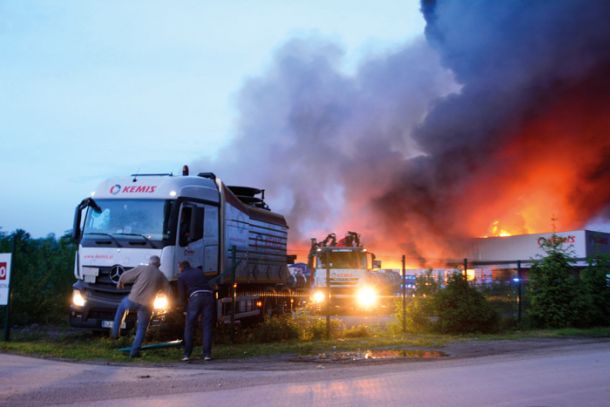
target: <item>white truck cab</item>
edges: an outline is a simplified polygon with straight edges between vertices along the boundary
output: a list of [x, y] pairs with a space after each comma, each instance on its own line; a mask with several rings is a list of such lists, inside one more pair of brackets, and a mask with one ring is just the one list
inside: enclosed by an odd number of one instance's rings
[[312, 292], [311, 299], [314, 303], [320, 305], [330, 301], [334, 306], [357, 307], [367, 309], [375, 308], [378, 304], [385, 287], [379, 278], [380, 274], [374, 271], [380, 267], [380, 262], [375, 259], [375, 255], [361, 245], [359, 235], [354, 232], [348, 232], [345, 238], [337, 241], [335, 233], [330, 234], [321, 243], [312, 238], [312, 245], [309, 256], [309, 266], [313, 272], [313, 278], [311, 282], [311, 288]]

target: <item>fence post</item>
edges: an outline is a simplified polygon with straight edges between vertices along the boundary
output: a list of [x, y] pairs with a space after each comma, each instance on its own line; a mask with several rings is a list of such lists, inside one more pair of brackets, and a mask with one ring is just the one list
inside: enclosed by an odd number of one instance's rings
[[402, 255], [402, 332], [406, 334], [406, 259], [405, 255]]
[[331, 303], [330, 305], [331, 300], [330, 283], [330, 264], [329, 262], [330, 256], [325, 256], [326, 260], [326, 338], [330, 340], [330, 311]]
[[518, 305], [518, 322], [521, 323], [522, 319], [522, 273], [521, 262], [519, 259], [517, 262], [517, 269], [518, 285], [517, 290], [518, 288], [518, 295], [517, 299]]
[[230, 334], [231, 342], [233, 343], [235, 339], [235, 333], [234, 324], [235, 320], [236, 298], [236, 292], [237, 284], [235, 283], [237, 262], [236, 255], [237, 249], [235, 245], [231, 246], [232, 257], [231, 280], [231, 290], [232, 306], [230, 318]]

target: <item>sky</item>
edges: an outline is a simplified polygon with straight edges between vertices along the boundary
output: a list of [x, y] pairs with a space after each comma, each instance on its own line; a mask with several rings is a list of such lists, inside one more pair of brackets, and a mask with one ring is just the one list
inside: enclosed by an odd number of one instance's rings
[[38, 238], [53, 233], [60, 235], [70, 228], [75, 206], [105, 178], [140, 172], [180, 172], [182, 165], [204, 157], [214, 157], [234, 136], [237, 110], [236, 97], [246, 80], [261, 74], [271, 62], [275, 51], [290, 40], [297, 38], [315, 38], [333, 42], [343, 49], [343, 65], [346, 72], [352, 72], [365, 57], [386, 52], [423, 35], [424, 21], [420, 14], [418, 1], [379, 0], [366, 2], [340, 1], [186, 1], [174, 2], [148, 1], [43, 1], [5, 0], [0, 3], [0, 182], [2, 189], [0, 204], [0, 231], [9, 232], [19, 228]]

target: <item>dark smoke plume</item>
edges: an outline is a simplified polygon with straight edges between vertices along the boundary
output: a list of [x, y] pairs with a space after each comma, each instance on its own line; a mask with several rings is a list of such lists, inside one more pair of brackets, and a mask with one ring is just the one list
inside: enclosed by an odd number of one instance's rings
[[196, 169], [215, 170], [231, 182], [268, 188], [274, 209], [288, 215], [293, 245], [305, 243], [308, 237], [349, 230], [361, 231], [366, 243], [414, 256], [437, 257], [459, 254], [459, 237], [507, 232], [528, 233], [550, 230], [552, 216], [556, 216], [559, 229], [582, 228], [591, 218], [609, 213], [610, 193], [610, 28], [610, 1], [553, 0], [549, 1], [424, 1], [421, 8], [427, 22], [426, 39], [364, 62], [353, 76], [340, 71], [341, 49], [321, 41], [293, 40], [279, 50], [269, 71], [262, 77], [249, 80], [239, 96], [240, 115], [235, 138], [215, 162], [196, 162]]
[[437, 55], [422, 39], [396, 50], [363, 62], [352, 76], [341, 71], [342, 50], [333, 44], [318, 40], [300, 39], [288, 42], [277, 51], [272, 66], [264, 76], [248, 80], [238, 97], [240, 113], [236, 137], [213, 162], [201, 161], [194, 164], [197, 170], [212, 169], [231, 183], [259, 186], [268, 190], [272, 209], [287, 215], [291, 229], [292, 244], [306, 244], [309, 237], [318, 237], [333, 232], [342, 233], [346, 230], [376, 229], [370, 205], [372, 199], [383, 196], [387, 192], [393, 175], [408, 158], [420, 153], [410, 136], [414, 128], [422, 122], [432, 102], [456, 89], [452, 75], [440, 65]]
[[[426, 35], [429, 42], [440, 54], [443, 64], [452, 70], [462, 89], [435, 106], [413, 137], [426, 156], [404, 163], [385, 196], [374, 201], [379, 213], [385, 214], [385, 224], [392, 229], [408, 228], [413, 235], [432, 233], [431, 239], [443, 240], [443, 236], [485, 235], [494, 222], [516, 234], [551, 230], [551, 217], [556, 216], [561, 229], [579, 228], [610, 203], [610, 173], [606, 159], [610, 150], [610, 80], [610, 2], [598, 1], [558, 0], [551, 1], [424, 1], [421, 8], [427, 20]], [[434, 242], [427, 245], [415, 248], [424, 252]], [[404, 221], [396, 226], [396, 219]]]

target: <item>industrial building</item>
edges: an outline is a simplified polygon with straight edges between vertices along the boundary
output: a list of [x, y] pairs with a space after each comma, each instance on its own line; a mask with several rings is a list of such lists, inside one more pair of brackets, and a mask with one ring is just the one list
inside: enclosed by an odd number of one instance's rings
[[[601, 255], [610, 255], [610, 233], [587, 230], [576, 230], [564, 232], [555, 232], [499, 237], [477, 238], [472, 240], [471, 248], [465, 255], [467, 279], [476, 283], [490, 283], [496, 281], [506, 281], [518, 279], [527, 280], [527, 273], [534, 261], [545, 256], [544, 243], [552, 239], [556, 239], [575, 261], [574, 263], [575, 268], [586, 267], [588, 259]], [[424, 269], [408, 269], [407, 273], [414, 277], [430, 270], [435, 278], [441, 281], [445, 281], [449, 275], [457, 270], [463, 272], [465, 263], [461, 260], [453, 260], [444, 268]]]
[[[588, 259], [601, 255], [610, 255], [610, 233], [587, 230], [576, 230], [574, 231], [508, 236], [504, 237], [494, 237], [475, 239], [468, 257], [468, 277], [482, 282], [498, 281], [519, 278], [527, 279], [527, 272], [531, 266], [532, 262], [545, 256], [544, 246], [546, 242], [552, 242], [554, 238], [568, 254], [575, 259], [574, 268], [586, 267]], [[519, 268], [521, 272], [520, 277], [515, 274]]]

